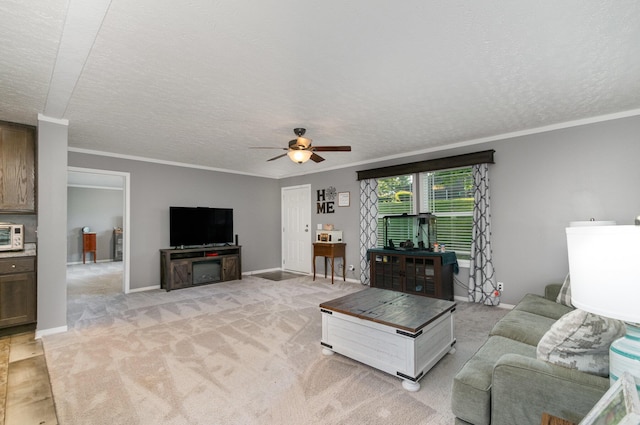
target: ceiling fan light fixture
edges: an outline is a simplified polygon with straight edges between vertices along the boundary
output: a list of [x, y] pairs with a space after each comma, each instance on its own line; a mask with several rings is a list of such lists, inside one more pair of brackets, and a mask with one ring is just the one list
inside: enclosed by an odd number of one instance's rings
[[308, 149], [311, 144], [312, 140], [307, 138], [302, 137], [298, 137], [296, 142], [296, 146], [299, 148]]
[[293, 149], [289, 149], [288, 153], [287, 154], [292, 161], [300, 164], [306, 162], [310, 159], [312, 155], [312, 151], [307, 150]]

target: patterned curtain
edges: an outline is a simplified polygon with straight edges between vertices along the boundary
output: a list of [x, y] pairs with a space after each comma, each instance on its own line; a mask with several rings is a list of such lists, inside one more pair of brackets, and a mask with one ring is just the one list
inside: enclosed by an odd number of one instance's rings
[[367, 250], [377, 245], [377, 226], [378, 210], [377, 179], [366, 179], [360, 181], [360, 275], [360, 280], [362, 284], [369, 285], [370, 281], [369, 272], [369, 264], [367, 254]]
[[474, 186], [474, 208], [471, 251], [468, 294], [469, 301], [491, 305], [496, 305], [500, 303], [492, 260], [491, 239], [491, 224], [488, 164], [479, 164], [473, 166]]

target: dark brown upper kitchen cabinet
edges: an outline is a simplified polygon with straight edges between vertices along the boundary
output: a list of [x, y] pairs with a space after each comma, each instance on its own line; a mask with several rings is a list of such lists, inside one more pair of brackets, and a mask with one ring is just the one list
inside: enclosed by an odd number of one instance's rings
[[35, 127], [10, 123], [0, 121], [0, 213], [35, 213], [36, 208], [35, 181], [36, 160], [35, 145]]

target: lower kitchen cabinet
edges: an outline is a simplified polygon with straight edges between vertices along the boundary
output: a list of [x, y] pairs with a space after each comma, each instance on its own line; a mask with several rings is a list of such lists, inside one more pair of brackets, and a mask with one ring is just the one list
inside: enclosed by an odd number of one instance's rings
[[37, 295], [35, 271], [35, 257], [16, 257], [12, 258], [0, 259], [0, 328], [36, 323], [36, 303]]

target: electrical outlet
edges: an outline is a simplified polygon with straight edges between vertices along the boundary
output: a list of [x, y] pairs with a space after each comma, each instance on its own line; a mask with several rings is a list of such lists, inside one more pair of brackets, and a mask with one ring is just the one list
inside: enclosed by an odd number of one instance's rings
[[354, 265], [349, 265], [349, 266], [348, 270], [350, 271], [354, 271], [355, 269]]
[[502, 282], [497, 282], [497, 290], [501, 292], [504, 290], [504, 283]]

